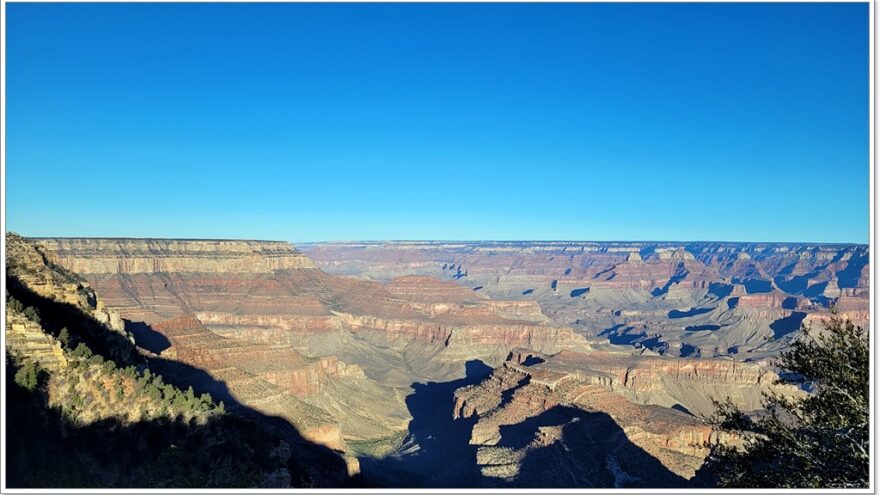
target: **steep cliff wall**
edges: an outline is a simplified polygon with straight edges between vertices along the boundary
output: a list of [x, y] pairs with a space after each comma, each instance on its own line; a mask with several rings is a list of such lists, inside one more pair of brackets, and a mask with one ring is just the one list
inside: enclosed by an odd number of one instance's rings
[[52, 257], [53, 261], [72, 271], [83, 275], [100, 274], [132, 274], [165, 272], [182, 273], [269, 273], [275, 270], [300, 269], [315, 269], [314, 263], [289, 243], [269, 241], [144, 239], [109, 238], [105, 239], [55, 238], [51, 239], [34, 239], [35, 243]]
[[[695, 446], [710, 438], [710, 428], [699, 418], [712, 412], [711, 400], [729, 397], [746, 410], [759, 407], [761, 393], [771, 389], [775, 376], [758, 362], [775, 352], [767, 338], [785, 345], [804, 316], [822, 311], [833, 278], [849, 311], [859, 311], [867, 290], [848, 276], [863, 273], [857, 248], [841, 248], [834, 255], [806, 248], [703, 246], [632, 243], [587, 244], [553, 243], [470, 245], [420, 243], [352, 249], [353, 265], [387, 275], [381, 282], [326, 274], [287, 243], [232, 241], [40, 239], [40, 257], [80, 271], [111, 310], [149, 330], [135, 335], [144, 348], [165, 339], [153, 352], [191, 367], [167, 372], [188, 375], [263, 414], [280, 417], [296, 425], [307, 439], [341, 450], [367, 445], [418, 464], [419, 441], [429, 446], [443, 429], [418, 437], [425, 410], [452, 406], [459, 421], [475, 421], [470, 438], [485, 477], [530, 487], [523, 477], [533, 455], [566, 464], [560, 480], [589, 464], [593, 471], [576, 474], [595, 486], [626, 485], [640, 462], [655, 463], [649, 471], [674, 485], [692, 476], [706, 453]], [[791, 276], [776, 258], [799, 262], [790, 270], [824, 286], [792, 295]], [[566, 461], [567, 437], [588, 443], [592, 435], [607, 441], [596, 455], [587, 447]], [[497, 366], [492, 378], [475, 387], [454, 390], [473, 379], [466, 370]], [[435, 386], [443, 403], [420, 407], [414, 396]], [[428, 481], [431, 474], [419, 471], [412, 476]], [[321, 261], [321, 266], [339, 268], [336, 261]], [[651, 486], [646, 478], [631, 486]]]
[[[651, 472], [670, 472], [682, 479], [692, 479], [708, 452], [704, 443], [717, 441], [736, 443], [737, 439], [727, 436], [719, 437], [710, 424], [692, 413], [711, 413], [702, 398], [730, 396], [733, 402], [746, 409], [753, 408], [761, 392], [797, 393], [793, 388], [774, 386], [775, 375], [757, 366], [718, 360], [687, 360], [604, 353], [580, 354], [565, 350], [554, 357], [518, 352], [479, 384], [457, 389], [452, 407], [454, 417], [475, 420], [469, 443], [478, 447], [477, 458], [485, 476], [519, 485], [592, 486], [605, 475], [621, 486], [657, 485]], [[543, 474], [529, 470], [529, 456], [552, 455], [560, 465], [544, 473], [545, 479], [533, 479]], [[582, 455], [592, 457], [598, 468], [586, 472], [567, 461]], [[647, 453], [662, 464], [663, 470], [647, 463], [631, 462], [641, 453]], [[570, 432], [581, 427], [586, 428], [585, 437]], [[530, 366], [520, 362], [534, 362]]]
[[[349, 462], [338, 453], [309, 442], [310, 437], [288, 429], [282, 433], [272, 421], [252, 411], [239, 416], [227, 413], [222, 402], [193, 391], [199, 372], [194, 369], [170, 383], [155, 371], [180, 365], [167, 359], [155, 360], [138, 351], [121, 315], [108, 308], [84, 279], [52, 263], [35, 246], [15, 234], [6, 233], [6, 320], [7, 380], [5, 390], [10, 401], [6, 409], [7, 447], [16, 455], [5, 467], [9, 486], [43, 488], [59, 486], [121, 488], [133, 486], [171, 488], [190, 486], [284, 488], [294, 486], [337, 486], [345, 484], [358, 464]], [[318, 362], [283, 387], [295, 387], [317, 375], [350, 371], [341, 363], [332, 360]], [[309, 432], [317, 442], [329, 432]], [[226, 406], [237, 408], [227, 400]]]
[[[69, 268], [79, 268], [112, 306], [129, 318], [153, 324], [174, 318], [193, 316], [223, 336], [255, 342], [296, 345], [308, 355], [319, 356], [335, 351], [328, 346], [316, 345], [315, 334], [333, 334], [324, 339], [331, 344], [344, 338], [341, 333], [362, 334], [372, 343], [390, 347], [401, 353], [431, 348], [449, 361], [483, 357], [497, 363], [514, 347], [530, 347], [549, 354], [568, 347], [586, 348], [588, 342], [569, 328], [554, 324], [533, 301], [491, 300], [457, 284], [428, 277], [406, 277], [383, 284], [340, 278], [322, 272], [289, 244], [235, 241], [40, 239], [39, 244], [48, 257]], [[265, 271], [266, 266], [286, 259], [286, 270]], [[251, 265], [251, 256], [258, 258]]]
[[394, 277], [429, 276], [451, 281], [494, 299], [537, 302], [542, 313], [556, 322], [615, 343], [686, 357], [727, 355], [737, 359], [761, 359], [772, 356], [798, 336], [799, 322], [826, 319], [830, 306], [837, 306], [843, 316], [865, 327], [868, 323], [869, 293], [868, 246], [783, 243], [553, 242], [377, 242], [312, 244], [300, 247], [325, 271], [372, 280], [388, 280]]

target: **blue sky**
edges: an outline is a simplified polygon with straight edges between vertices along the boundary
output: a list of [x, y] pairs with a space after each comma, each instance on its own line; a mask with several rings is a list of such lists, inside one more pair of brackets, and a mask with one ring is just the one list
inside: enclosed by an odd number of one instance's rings
[[869, 225], [868, 4], [377, 4], [11, 4], [7, 5], [7, 228], [27, 235], [252, 238], [295, 240], [448, 239], [702, 240], [867, 242]]

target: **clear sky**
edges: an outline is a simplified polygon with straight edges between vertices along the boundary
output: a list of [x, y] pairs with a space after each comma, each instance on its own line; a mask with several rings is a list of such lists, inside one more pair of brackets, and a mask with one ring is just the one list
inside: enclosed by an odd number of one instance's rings
[[26, 235], [249, 238], [301, 241], [392, 239], [715, 240], [867, 242], [869, 225], [868, 4], [424, 4], [420, 5], [282, 4], [7, 4], [7, 228]]

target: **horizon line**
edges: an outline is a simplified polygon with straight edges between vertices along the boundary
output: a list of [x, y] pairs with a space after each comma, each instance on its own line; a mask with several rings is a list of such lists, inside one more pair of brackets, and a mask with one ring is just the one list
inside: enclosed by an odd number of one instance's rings
[[849, 242], [795, 241], [742, 241], [720, 240], [614, 240], [516, 239], [493, 239], [471, 240], [439, 239], [395, 239], [373, 240], [319, 240], [301, 241], [278, 239], [230, 238], [207, 238], [115, 236], [27, 236], [10, 231], [6, 232], [16, 234], [30, 240], [71, 239], [109, 240], [158, 240], [235, 242], [265, 242], [290, 243], [298, 246], [303, 245], [332, 244], [377, 244], [400, 243], [445, 243], [474, 244], [483, 243], [487, 244], [522, 243], [551, 244], [555, 243], [586, 244], [635, 244], [639, 243], [650, 244], [753, 244], [786, 245], [837, 246], [861, 246], [870, 247], [871, 243]]

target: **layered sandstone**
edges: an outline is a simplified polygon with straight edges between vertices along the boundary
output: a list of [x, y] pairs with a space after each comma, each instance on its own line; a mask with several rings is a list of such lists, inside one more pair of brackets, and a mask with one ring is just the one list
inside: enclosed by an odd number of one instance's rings
[[[638, 465], [625, 468], [621, 459], [633, 451], [647, 453], [671, 472], [685, 480], [693, 477], [707, 455], [706, 442], [736, 442], [734, 438], [718, 436], [709, 423], [694, 414], [702, 411], [699, 390], [707, 385], [716, 387], [714, 398], [729, 390], [733, 402], [747, 409], [756, 403], [746, 390], [797, 393], [791, 389], [774, 385], [775, 375], [756, 366], [710, 360], [680, 360], [630, 355], [561, 353], [556, 356], [538, 356], [522, 351], [511, 354], [511, 358], [480, 384], [458, 389], [452, 411], [456, 418], [477, 418], [469, 441], [478, 447], [477, 459], [485, 476], [520, 485], [529, 485], [528, 457], [559, 444], [573, 457], [594, 447], [577, 444], [578, 436], [564, 433], [582, 420], [587, 424], [606, 418], [601, 428], [588, 430], [592, 442], [602, 442], [608, 449], [600, 461], [608, 469], [584, 473], [568, 470], [567, 477], [588, 476], [584, 479], [544, 480], [546, 486], [588, 486], [605, 476], [621, 486], [638, 486], [643, 473]], [[673, 383], [678, 384], [673, 404], [668, 404], [670, 397], [661, 398], [656, 392], [667, 394]], [[530, 366], [519, 362], [538, 362]]]
[[7, 349], [19, 355], [35, 361], [43, 368], [49, 370], [58, 370], [67, 365], [67, 359], [59, 342], [53, 337], [45, 332], [39, 324], [29, 319], [20, 312], [6, 305], [6, 333], [5, 338]]
[[[633, 471], [640, 462], [671, 487], [693, 476], [705, 453], [701, 444], [714, 438], [702, 418], [713, 412], [712, 400], [728, 397], [745, 410], [760, 408], [761, 392], [775, 390], [794, 395], [798, 391], [775, 387], [776, 375], [766, 367], [767, 360], [796, 337], [799, 323], [825, 314], [832, 301], [867, 319], [862, 247], [649, 243], [370, 243], [307, 246], [321, 268], [358, 278], [327, 274], [289, 244], [273, 242], [104, 239], [41, 239], [39, 256], [83, 273], [77, 287], [87, 287], [106, 302], [100, 309], [134, 322], [139, 344], [155, 358], [184, 364], [166, 370], [198, 381], [216, 397], [226, 396], [245, 407], [294, 423], [307, 439], [341, 450], [388, 453], [401, 460], [401, 471], [428, 486], [443, 485], [431, 465], [430, 446], [451, 431], [466, 430], [487, 486], [543, 486], [530, 466], [537, 459], [550, 460], [559, 486], [578, 478], [583, 486], [656, 486]], [[456, 421], [435, 431], [425, 424], [426, 412], [452, 407]], [[496, 368], [480, 385], [460, 388], [474, 378], [469, 371]]]
[[167, 272], [184, 273], [269, 273], [276, 270], [295, 269], [315, 269], [313, 262], [286, 242], [225, 240], [130, 239], [116, 238], [100, 239], [64, 238], [34, 240], [42, 249], [51, 254], [54, 261], [72, 271], [83, 275], [100, 274], [134, 274]]
[[681, 356], [728, 356], [744, 360], [760, 360], [775, 354], [797, 337], [800, 322], [827, 319], [829, 308], [836, 305], [844, 316], [865, 327], [868, 322], [868, 246], [767, 243], [561, 242], [364, 242], [315, 244], [302, 247], [320, 267], [334, 273], [376, 280], [412, 275], [430, 276], [449, 280], [489, 298], [537, 302], [542, 313], [556, 322], [615, 343]]
[[199, 368], [226, 385], [231, 398], [260, 412], [283, 417], [300, 428], [306, 437], [335, 448], [345, 448], [344, 438], [356, 441], [379, 441], [397, 436], [406, 429], [408, 417], [404, 397], [411, 384], [421, 381], [451, 379], [462, 375], [465, 361], [478, 359], [495, 364], [501, 363], [513, 347], [527, 347], [550, 354], [567, 348], [587, 350], [590, 346], [584, 337], [551, 321], [535, 302], [492, 300], [460, 285], [431, 278], [406, 277], [383, 284], [331, 276], [319, 270], [289, 244], [234, 241], [40, 239], [38, 244], [47, 257], [66, 267], [79, 269], [112, 308], [128, 319], [150, 329], [140, 343], [150, 348], [150, 330], [169, 342], [152, 350], [162, 356]]
[[[164, 358], [194, 366], [210, 375], [199, 379], [197, 373], [190, 381], [200, 388], [221, 399], [226, 398], [264, 414], [283, 418], [297, 427], [304, 439], [343, 451], [345, 446], [341, 429], [327, 412], [309, 403], [308, 398], [322, 392], [324, 386], [330, 381], [343, 378], [364, 379], [362, 371], [356, 366], [347, 365], [333, 357], [318, 359], [304, 357], [289, 345], [253, 343], [219, 336], [205, 328], [197, 318], [184, 316], [154, 324], [153, 329], [169, 340], [170, 347], [161, 353]], [[164, 365], [168, 373], [182, 373], [173, 363]]]
[[[69, 305], [103, 325], [112, 332], [129, 343], [134, 344], [134, 337], [126, 330], [121, 313], [107, 307], [103, 298], [99, 297], [89, 283], [77, 274], [56, 269], [49, 260], [45, 259], [45, 254], [29, 242], [15, 234], [6, 233], [6, 252], [7, 282], [17, 284], [33, 295], [56, 303]], [[118, 348], [114, 352], [127, 353], [128, 349]], [[126, 360], [127, 356], [120, 355], [116, 356]]]

